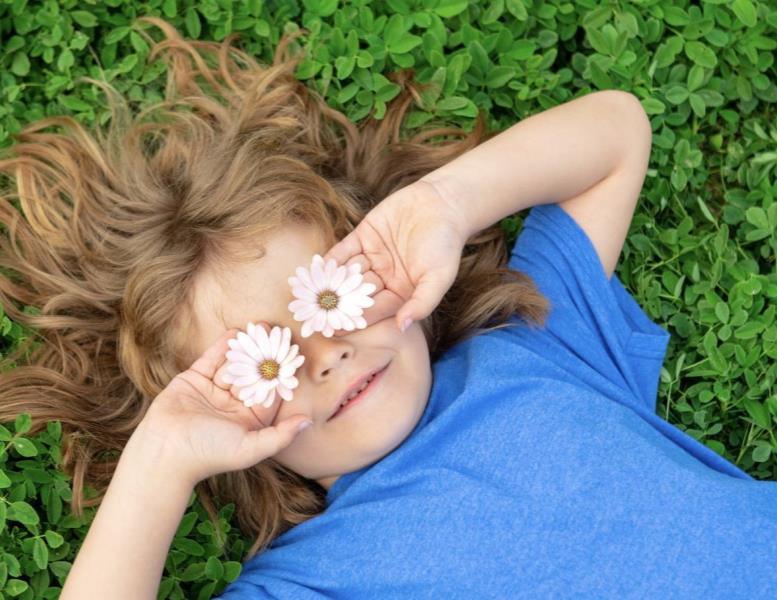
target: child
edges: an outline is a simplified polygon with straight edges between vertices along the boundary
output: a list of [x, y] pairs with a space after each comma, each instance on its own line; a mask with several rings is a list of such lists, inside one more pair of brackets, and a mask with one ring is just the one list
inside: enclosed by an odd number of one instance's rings
[[[300, 113], [280, 92], [259, 80], [267, 113], [245, 101], [242, 124], [254, 127], [241, 138], [226, 109], [195, 96], [195, 105], [212, 115], [212, 131], [194, 116], [180, 118], [193, 132], [189, 146], [163, 146], [152, 169], [130, 152], [115, 181], [135, 184], [120, 188], [91, 179], [101, 194], [91, 196], [111, 217], [105, 243], [82, 247], [87, 282], [107, 255], [119, 264], [102, 298], [94, 290], [88, 301], [110, 313], [112, 293], [123, 293], [116, 323], [119, 343], [114, 357], [138, 392], [96, 415], [110, 428], [118, 411], [128, 437], [104, 498], [60, 597], [155, 597], [169, 545], [192, 489], [216, 479], [235, 482], [231, 495], [244, 519], [273, 543], [253, 556], [219, 598], [460, 598], [772, 595], [777, 587], [769, 568], [776, 558], [777, 488], [752, 478], [654, 414], [657, 377], [670, 336], [643, 312], [613, 274], [649, 158], [649, 128], [635, 98], [617, 91], [590, 94], [524, 120], [486, 143], [452, 147], [448, 153], [406, 149], [393, 160], [382, 156], [379, 140], [371, 149], [349, 144], [343, 163], [332, 160], [336, 139], [324, 136], [324, 127], [290, 131]], [[288, 309], [288, 277], [315, 254], [364, 267], [365, 279], [379, 286], [364, 329], [304, 337]], [[246, 408], [225, 378], [227, 343], [248, 321], [291, 328], [304, 360], [293, 400]], [[496, 222], [531, 206], [522, 231], [505, 265]], [[354, 383], [377, 372], [369, 390], [350, 407], [333, 417]], [[342, 126], [356, 145], [356, 132], [321, 105], [314, 106]], [[323, 491], [324, 509], [311, 515], [316, 485]], [[181, 91], [193, 85], [178, 62]], [[51, 317], [47, 327], [72, 327]], [[250, 80], [232, 77], [233, 90]], [[238, 139], [252, 141], [234, 153]]]

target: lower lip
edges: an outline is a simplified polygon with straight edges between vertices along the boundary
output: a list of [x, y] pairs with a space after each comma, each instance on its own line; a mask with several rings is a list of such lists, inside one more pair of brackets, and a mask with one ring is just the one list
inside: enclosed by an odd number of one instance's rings
[[379, 383], [388, 367], [387, 364], [383, 369], [377, 372], [373, 377], [369, 384], [355, 397], [337, 411], [331, 418], [331, 420], [341, 415], [354, 405], [359, 403], [363, 398], [371, 393]]

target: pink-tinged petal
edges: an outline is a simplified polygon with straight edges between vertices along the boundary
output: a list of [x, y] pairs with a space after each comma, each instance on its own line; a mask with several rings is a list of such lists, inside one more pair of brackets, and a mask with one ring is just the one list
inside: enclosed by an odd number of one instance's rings
[[244, 332], [241, 331], [237, 333], [237, 338], [243, 350], [256, 361], [261, 361], [263, 357], [261, 352], [255, 341]]
[[278, 350], [280, 346], [282, 332], [280, 326], [274, 326], [271, 330], [269, 338], [270, 346], [270, 357], [277, 358]]
[[305, 357], [301, 355], [287, 362], [282, 363], [281, 368], [290, 367], [295, 370], [301, 366], [304, 363]]
[[231, 338], [227, 340], [228, 346], [233, 350], [241, 350], [242, 352], [242, 347], [236, 338]]
[[292, 276], [287, 279], [288, 284], [292, 287], [296, 286], [301, 285], [301, 281], [296, 277]]
[[351, 275], [361, 273], [361, 264], [359, 263], [352, 263], [351, 265], [347, 266], [348, 271], [350, 276]]
[[341, 329], [341, 321], [338, 315], [343, 314], [338, 310], [332, 310], [327, 312], [327, 320], [329, 325], [334, 329]]
[[314, 331], [321, 331], [326, 323], [326, 310], [319, 310], [317, 314], [314, 316], [313, 327]]
[[[244, 363], [229, 363], [227, 366], [227, 371], [236, 381], [241, 377], [253, 377], [255, 381], [260, 375], [256, 365], [248, 365]], [[244, 381], [241, 385], [247, 385]]]
[[268, 390], [272, 390], [273, 388], [268, 380], [260, 379], [257, 383], [252, 386], [250, 386], [253, 391], [252, 397], [252, 403], [256, 404], [267, 395]]
[[294, 320], [302, 322], [308, 319], [303, 318], [299, 312], [294, 312], [293, 315]]
[[347, 303], [363, 308], [367, 308], [371, 306], [375, 303], [374, 299], [368, 296], [352, 294], [347, 297]]
[[347, 331], [351, 331], [355, 329], [355, 325], [349, 316], [344, 313], [337, 308], [338, 315], [341, 323], [341, 328]]
[[278, 376], [282, 380], [293, 375], [296, 371], [296, 367], [292, 364], [282, 365], [279, 371]]
[[248, 407], [254, 395], [254, 392], [248, 388], [240, 388], [235, 390], [234, 394], [238, 399], [242, 401], [244, 405]]
[[262, 405], [265, 407], [269, 407], [272, 405], [275, 398], [275, 388], [272, 388], [267, 391], [265, 396], [262, 401]]
[[304, 287], [308, 288], [313, 291], [317, 291], [316, 287], [313, 281], [310, 273], [303, 267], [297, 267], [295, 271], [297, 276]]
[[256, 383], [250, 385], [243, 388], [239, 390], [238, 397], [242, 400], [246, 399], [246, 397], [255, 397], [258, 393], [263, 393], [266, 386], [263, 379], [259, 379]]
[[339, 266], [336, 270], [329, 283], [332, 290], [336, 290], [341, 285], [348, 275], [348, 269], [344, 266]]
[[250, 338], [255, 339], [257, 330], [260, 329], [264, 330], [264, 327], [253, 322], [249, 322], [246, 327], [246, 331]]
[[264, 328], [260, 328], [255, 331], [256, 335], [254, 339], [259, 349], [262, 354], [262, 360], [266, 359], [271, 357], [269, 337], [267, 333]]
[[294, 389], [299, 386], [299, 381], [296, 377], [292, 376], [291, 376], [284, 378], [283, 382], [285, 386], [289, 389]]
[[326, 281], [329, 282], [331, 281], [335, 273], [337, 268], [337, 264], [335, 260], [330, 258], [326, 263], [324, 268], [324, 272], [326, 277]]
[[334, 334], [334, 330], [328, 322], [325, 325], [323, 331], [322, 329], [322, 334], [326, 337], [330, 337]]
[[311, 276], [316, 287], [316, 291], [322, 291], [324, 288], [325, 290], [326, 282], [325, 276], [323, 270], [323, 265], [319, 264], [314, 261], [313, 265], [311, 267]]
[[299, 348], [297, 344], [294, 344], [290, 346], [289, 350], [284, 358], [280, 362], [281, 365], [286, 364], [292, 361], [296, 356], [298, 352]]
[[298, 312], [309, 307], [314, 305], [313, 303], [307, 300], [301, 299], [296, 299], [288, 304], [288, 309], [293, 312]]
[[360, 316], [358, 316], [354, 318], [355, 325], [356, 323], [357, 328], [362, 329], [366, 328], [367, 324], [365, 319]]
[[335, 290], [338, 296], [342, 297], [347, 295], [359, 287], [364, 277], [360, 274], [355, 274], [350, 276]]
[[255, 405], [261, 404], [267, 407], [271, 406], [275, 399], [276, 393], [275, 388], [268, 390], [263, 389], [258, 391], [254, 394], [253, 403]]
[[238, 393], [238, 397], [241, 401], [245, 401], [251, 399], [254, 395], [255, 391], [256, 390], [250, 387], [241, 389]]
[[239, 387], [246, 387], [253, 384], [261, 377], [256, 373], [253, 374], [249, 374], [237, 376], [236, 377], [234, 384]]
[[294, 390], [287, 385], [289, 383], [286, 381], [281, 381], [281, 384], [283, 384], [283, 388], [289, 391], [289, 398], [284, 398], [288, 403], [288, 401], [293, 399], [294, 397]]
[[290, 347], [291, 331], [289, 327], [284, 327], [282, 331], [282, 337], [281, 341], [280, 346], [276, 355], [276, 359], [280, 362], [284, 360], [288, 352]]
[[322, 310], [316, 305], [311, 304], [299, 311], [294, 313], [294, 319], [298, 321], [303, 321], [311, 318], [315, 315], [317, 311]]
[[256, 365], [257, 361], [247, 354], [241, 349], [239, 350], [233, 350], [227, 351], [226, 356], [229, 362], [236, 362], [248, 364], [252, 365]]
[[305, 320], [302, 326], [301, 331], [301, 337], [306, 338], [313, 334], [313, 318]]
[[293, 398], [293, 391], [287, 388], [281, 383], [277, 386], [277, 392], [283, 399], [288, 401]]
[[353, 294], [364, 295], [368, 296], [375, 292], [377, 287], [374, 283], [365, 282], [360, 285], [357, 289], [353, 291]]
[[351, 302], [347, 296], [346, 298], [342, 298], [337, 307], [340, 311], [349, 316], [354, 317], [361, 315], [363, 313], [363, 309]]
[[304, 363], [305, 357], [301, 355], [299, 356], [298, 356], [292, 361], [288, 364], [295, 366], [293, 367], [298, 368]]
[[256, 375], [258, 371], [257, 372], [257, 367], [254, 363], [253, 365], [245, 363], [235, 362], [231, 362], [233, 363], [228, 363], [227, 368], [229, 374], [237, 376], [253, 374]]
[[297, 298], [305, 301], [311, 303], [316, 303], [318, 297], [316, 292], [307, 287], [303, 286], [293, 286], [292, 291], [293, 295]]

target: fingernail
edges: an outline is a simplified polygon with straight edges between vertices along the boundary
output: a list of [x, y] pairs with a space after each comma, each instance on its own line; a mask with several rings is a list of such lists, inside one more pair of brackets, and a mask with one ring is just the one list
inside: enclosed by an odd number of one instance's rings
[[306, 420], [301, 423], [298, 427], [298, 432], [302, 431], [311, 425], [312, 425], [312, 421]]
[[412, 319], [410, 318], [406, 318], [402, 325], [401, 330], [401, 332], [403, 332], [411, 325], [412, 321]]

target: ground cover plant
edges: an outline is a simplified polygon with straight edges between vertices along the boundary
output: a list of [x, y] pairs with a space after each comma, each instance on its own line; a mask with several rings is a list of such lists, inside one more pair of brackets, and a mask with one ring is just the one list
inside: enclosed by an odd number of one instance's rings
[[[777, 282], [776, 85], [777, 5], [741, 0], [611, 2], [542, 0], [351, 0], [252, 0], [48, 1], [6, 0], [0, 3], [0, 148], [7, 148], [24, 124], [51, 115], [68, 114], [85, 124], [104, 125], [110, 115], [98, 88], [77, 81], [81, 75], [108, 80], [139, 107], [162, 100], [165, 68], [161, 61], [146, 64], [150, 44], [132, 21], [140, 15], [162, 16], [187, 37], [220, 41], [233, 32], [241, 34], [238, 45], [267, 64], [282, 32], [306, 29], [297, 44], [310, 52], [295, 74], [357, 123], [373, 111], [378, 119], [400, 88], [385, 75], [412, 66], [419, 81], [435, 83], [406, 123], [408, 129], [439, 120], [470, 127], [479, 109], [487, 112], [491, 129], [504, 129], [522, 118], [596, 89], [623, 89], [638, 96], [653, 125], [653, 150], [641, 197], [616, 273], [649, 315], [672, 334], [658, 389], [658, 414], [756, 478], [777, 480], [777, 360]], [[63, 431], [60, 422], [35, 424], [25, 413], [0, 427], [0, 598], [56, 598], [95, 512], [92, 506], [80, 517], [69, 513], [72, 481], [57, 470]], [[233, 505], [220, 509], [220, 527], [214, 528], [193, 493], [167, 559], [158, 598], [209, 598], [239, 575], [241, 557], [249, 544], [232, 521]], [[1, 358], [34, 333], [9, 320], [0, 306], [0, 370], [15, 368]], [[506, 237], [512, 242], [521, 229], [521, 214], [502, 221]]]

